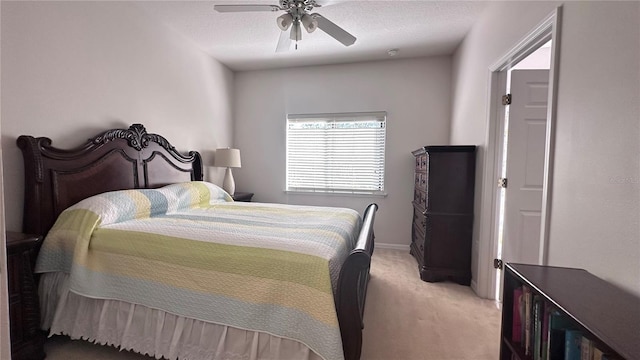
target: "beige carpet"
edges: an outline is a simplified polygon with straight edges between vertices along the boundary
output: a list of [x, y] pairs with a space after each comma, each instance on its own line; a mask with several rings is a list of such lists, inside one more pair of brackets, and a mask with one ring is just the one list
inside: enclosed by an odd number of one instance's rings
[[[493, 301], [479, 299], [470, 288], [452, 283], [428, 283], [420, 281], [415, 260], [406, 252], [382, 249], [377, 249], [373, 258], [365, 315], [364, 341], [362, 355], [362, 360], [494, 360], [498, 358], [499, 348], [500, 314]], [[48, 360], [102, 360], [106, 359], [125, 360], [147, 360], [151, 358], [105, 346], [99, 346], [83, 341], [72, 341], [65, 337], [58, 336], [48, 340], [45, 346]]]
[[478, 298], [470, 288], [449, 282], [427, 283], [420, 280], [416, 261], [406, 252], [386, 250], [376, 250], [372, 260], [371, 276], [365, 310], [365, 324], [362, 360], [496, 360], [499, 356], [500, 312], [493, 301]]

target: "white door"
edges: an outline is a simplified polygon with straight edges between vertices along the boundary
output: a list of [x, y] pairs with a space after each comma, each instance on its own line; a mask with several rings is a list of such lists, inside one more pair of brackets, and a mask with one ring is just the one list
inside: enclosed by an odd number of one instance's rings
[[504, 263], [513, 262], [531, 264], [539, 264], [539, 257], [541, 238], [541, 220], [547, 116], [549, 70], [512, 70], [511, 75], [511, 90], [512, 98], [509, 110], [506, 170], [507, 185], [505, 197], [502, 259]]

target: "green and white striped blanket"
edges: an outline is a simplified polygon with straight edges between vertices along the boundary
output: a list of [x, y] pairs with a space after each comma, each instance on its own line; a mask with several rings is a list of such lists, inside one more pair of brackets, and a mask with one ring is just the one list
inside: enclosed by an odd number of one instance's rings
[[36, 272], [65, 272], [70, 274], [70, 291], [92, 298], [121, 300], [163, 310], [178, 315], [238, 328], [264, 332], [302, 342], [324, 359], [344, 359], [334, 300], [334, 292], [341, 264], [354, 246], [362, 222], [359, 214], [352, 209], [233, 202], [228, 194], [213, 184], [202, 181], [170, 185], [161, 189], [127, 190], [101, 194], [82, 201], [64, 211], [46, 237], [39, 255]]

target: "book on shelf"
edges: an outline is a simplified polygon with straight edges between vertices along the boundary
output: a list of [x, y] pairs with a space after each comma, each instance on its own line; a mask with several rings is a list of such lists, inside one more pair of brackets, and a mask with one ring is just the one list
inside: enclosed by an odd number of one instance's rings
[[549, 344], [547, 350], [547, 360], [560, 360], [564, 359], [565, 337], [565, 329], [550, 329], [549, 340]]
[[513, 305], [512, 334], [512, 339], [511, 339], [514, 343], [521, 344], [522, 342], [522, 315], [524, 310], [523, 295], [522, 287], [514, 288], [513, 295]]
[[524, 325], [523, 329], [524, 335], [523, 334], [524, 341], [525, 355], [532, 355], [531, 349], [532, 321], [532, 295], [531, 290], [527, 287], [523, 285], [524, 308]]
[[593, 349], [592, 358], [594, 360], [619, 360], [619, 358], [613, 355], [604, 352], [600, 349], [594, 345]]
[[549, 360], [548, 356], [549, 336], [549, 326], [551, 306], [547, 303], [543, 303], [544, 307], [542, 320], [541, 349], [541, 360]]
[[538, 295], [534, 295], [533, 300], [533, 345], [532, 343], [533, 351], [533, 360], [542, 360], [541, 352], [542, 353], [541, 349], [542, 335], [541, 337], [542, 329], [542, 318], [543, 312], [542, 308], [544, 304], [540, 296]]
[[544, 301], [542, 297], [538, 295], [534, 295], [534, 306], [533, 310], [534, 314], [534, 325], [533, 360], [547, 360], [548, 358], [549, 318], [550, 306]]
[[543, 351], [545, 351], [547, 360], [561, 360], [565, 359], [565, 348], [566, 344], [565, 337], [565, 333], [567, 329], [576, 330], [576, 326], [571, 319], [570, 319], [556, 310], [549, 308], [547, 311], [547, 344]]
[[[543, 336], [546, 331], [546, 338], [541, 341], [542, 360], [613, 360], [617, 358], [607, 354], [597, 347], [596, 343], [592, 340], [584, 335], [572, 319], [561, 313], [547, 304], [545, 304], [543, 323]], [[548, 323], [544, 326], [544, 318]], [[535, 356], [532, 360], [537, 360]]]
[[579, 330], [566, 329], [565, 332], [565, 349], [564, 360], [581, 360], [581, 356], [582, 332]]
[[593, 348], [592, 359], [595, 360], [616, 360], [617, 358], [609, 354], [605, 353], [597, 347], [595, 345]]
[[512, 329], [512, 340], [515, 344], [519, 344], [524, 351], [525, 355], [530, 356], [534, 360], [548, 360], [548, 347], [549, 307], [540, 295], [532, 293], [531, 289], [524, 285], [514, 290]]
[[595, 347], [593, 349], [593, 360], [603, 360], [603, 356], [604, 354], [599, 348]]
[[593, 354], [594, 346], [592, 341], [588, 338], [584, 336], [582, 336], [581, 341], [581, 360], [593, 360]]

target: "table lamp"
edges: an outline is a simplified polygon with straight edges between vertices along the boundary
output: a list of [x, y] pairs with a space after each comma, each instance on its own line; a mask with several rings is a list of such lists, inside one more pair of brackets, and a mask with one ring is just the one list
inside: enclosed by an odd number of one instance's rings
[[235, 183], [233, 177], [231, 168], [241, 168], [241, 160], [240, 153], [239, 149], [225, 148], [221, 148], [216, 150], [215, 157], [215, 166], [220, 167], [227, 167], [226, 171], [225, 176], [223, 183], [223, 189], [231, 195], [234, 195], [235, 189]]

